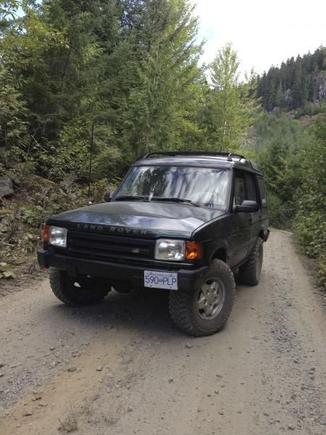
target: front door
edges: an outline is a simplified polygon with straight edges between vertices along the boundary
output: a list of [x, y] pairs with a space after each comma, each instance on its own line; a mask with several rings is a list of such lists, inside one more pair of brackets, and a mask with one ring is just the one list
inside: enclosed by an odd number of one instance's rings
[[[236, 266], [244, 260], [253, 246], [253, 235], [257, 213], [238, 212], [233, 214], [232, 220], [233, 218], [230, 242], [231, 260], [231, 266]], [[257, 192], [254, 175], [245, 171], [235, 171], [234, 177], [233, 200], [233, 206], [241, 205], [244, 200], [252, 200], [257, 201]]]

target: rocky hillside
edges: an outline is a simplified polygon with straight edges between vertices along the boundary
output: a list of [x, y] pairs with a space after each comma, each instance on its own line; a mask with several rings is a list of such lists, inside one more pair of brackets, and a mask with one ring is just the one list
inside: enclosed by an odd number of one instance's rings
[[[22, 176], [17, 169], [9, 175], [0, 176], [0, 279], [10, 279], [15, 277], [16, 273], [21, 271], [29, 272], [36, 267], [36, 250], [38, 245], [41, 226], [47, 216], [68, 209], [88, 204], [88, 186], [81, 186], [68, 180], [58, 183], [39, 176], [30, 174]], [[108, 188], [106, 181], [98, 182], [92, 186], [93, 200], [101, 201], [105, 192]]]
[[319, 109], [322, 104], [326, 104], [326, 47], [321, 47], [312, 54], [307, 54], [302, 57], [290, 58], [279, 67], [272, 67], [258, 79], [257, 95], [261, 98], [264, 109], [270, 111], [277, 107], [287, 111], [303, 109], [309, 112]]

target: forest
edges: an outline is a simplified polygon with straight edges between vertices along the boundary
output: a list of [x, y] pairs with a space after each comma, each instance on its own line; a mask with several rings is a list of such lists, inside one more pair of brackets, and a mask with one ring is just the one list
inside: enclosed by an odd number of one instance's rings
[[304, 252], [315, 260], [319, 283], [326, 288], [326, 73], [326, 47], [320, 47], [314, 53], [287, 60], [279, 67], [273, 67], [261, 76], [253, 74], [243, 80], [240, 75], [241, 67], [237, 53], [230, 44], [217, 51], [214, 61], [207, 66], [200, 61], [205, 42], [198, 38], [199, 23], [192, 3], [187, 0], [31, 0], [0, 1], [0, 177], [9, 187], [9, 192], [0, 196], [0, 278], [13, 278], [16, 267], [27, 261], [36, 250], [41, 222], [50, 214], [92, 201], [101, 201], [105, 191], [116, 186], [130, 163], [145, 152], [159, 150], [196, 150], [241, 152], [256, 162], [264, 172], [268, 187], [271, 224], [276, 227], [292, 230]]
[[271, 67], [268, 72], [263, 74], [259, 79], [257, 85], [257, 96], [261, 98], [262, 105], [265, 110], [270, 111], [277, 107], [285, 111], [300, 110], [301, 114], [305, 112], [309, 114], [314, 113], [326, 100], [326, 89], [325, 76], [326, 70], [325, 59], [326, 49], [320, 46], [313, 54], [307, 54], [302, 57], [298, 56], [295, 60], [293, 57], [285, 62], [279, 67]]

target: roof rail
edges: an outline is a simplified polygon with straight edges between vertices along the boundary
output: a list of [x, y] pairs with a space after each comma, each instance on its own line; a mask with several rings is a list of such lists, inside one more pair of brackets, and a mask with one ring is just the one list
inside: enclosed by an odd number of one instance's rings
[[228, 161], [232, 161], [233, 156], [234, 157], [239, 159], [242, 160], [242, 159], [247, 160], [246, 157], [240, 154], [235, 153], [223, 152], [212, 152], [192, 151], [169, 151], [165, 152], [154, 152], [148, 153], [141, 157], [140, 159], [146, 159], [150, 158], [154, 156], [197, 156], [195, 155], [202, 156], [209, 156], [222, 157], [226, 157]]

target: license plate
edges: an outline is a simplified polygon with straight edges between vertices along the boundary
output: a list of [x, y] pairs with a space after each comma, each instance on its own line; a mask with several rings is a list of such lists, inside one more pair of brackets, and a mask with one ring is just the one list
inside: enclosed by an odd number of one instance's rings
[[150, 271], [144, 271], [144, 286], [150, 288], [154, 288], [172, 290], [178, 290], [178, 280], [177, 273], [170, 272]]

